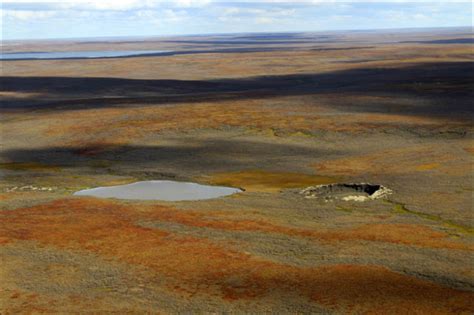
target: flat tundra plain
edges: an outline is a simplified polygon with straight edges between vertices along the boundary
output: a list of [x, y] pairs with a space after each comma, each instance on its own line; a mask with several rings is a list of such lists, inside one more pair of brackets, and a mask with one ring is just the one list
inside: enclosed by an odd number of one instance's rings
[[[474, 313], [473, 274], [473, 98], [474, 78], [472, 36], [467, 28], [405, 31], [306, 33], [276, 36], [238, 35], [165, 38], [131, 41], [67, 41], [3, 43], [3, 51], [170, 50], [174, 52], [164, 56], [96, 59], [2, 61], [1, 100], [0, 267], [0, 314], [59, 313], [275, 313], [470, 314]], [[244, 188], [242, 193], [210, 200], [172, 202], [107, 199], [73, 196], [74, 191], [88, 188], [164, 179]], [[363, 202], [304, 198], [300, 191], [310, 186], [334, 183], [368, 183], [386, 186], [393, 193], [383, 198]]]

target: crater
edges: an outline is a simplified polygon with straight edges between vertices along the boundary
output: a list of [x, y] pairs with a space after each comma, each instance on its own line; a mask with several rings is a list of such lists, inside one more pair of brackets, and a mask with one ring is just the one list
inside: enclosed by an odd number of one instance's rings
[[332, 184], [312, 186], [306, 188], [300, 191], [300, 194], [304, 195], [305, 198], [310, 199], [317, 199], [325, 201], [325, 202], [337, 200], [362, 202], [382, 198], [392, 193], [393, 191], [384, 186], [379, 184], [359, 183], [335, 183], [337, 184]]
[[189, 182], [182, 182], [166, 180], [152, 180], [150, 181], [142, 181], [130, 184], [105, 187], [100, 187], [82, 190], [74, 193], [77, 196], [91, 196], [101, 198], [132, 199], [130, 200], [151, 200], [174, 201], [200, 200], [217, 198], [230, 195], [244, 191], [238, 188], [205, 185]]

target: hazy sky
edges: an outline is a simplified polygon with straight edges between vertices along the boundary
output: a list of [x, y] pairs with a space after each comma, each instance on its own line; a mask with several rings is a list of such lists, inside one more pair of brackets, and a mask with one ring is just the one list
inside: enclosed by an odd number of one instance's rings
[[252, 32], [319, 31], [324, 30], [423, 27], [473, 26], [472, 1], [404, 1], [400, 0], [384, 1], [326, 1], [322, 0], [302, 1], [280, 1], [276, 0], [244, 1], [180, 0], [176, 1], [144, 0], [108, 0], [98, 1], [76, 0], [68, 1], [2, 0], [1, 19], [2, 39], [60, 38], [114, 36], [142, 36], [188, 34]]

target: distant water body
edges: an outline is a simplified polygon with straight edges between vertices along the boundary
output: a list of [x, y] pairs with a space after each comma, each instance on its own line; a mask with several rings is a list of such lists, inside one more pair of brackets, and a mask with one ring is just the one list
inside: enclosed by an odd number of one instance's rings
[[128, 57], [137, 56], [157, 55], [170, 53], [172, 51], [156, 50], [131, 50], [119, 51], [101, 50], [99, 51], [75, 51], [53, 52], [23, 52], [5, 53], [1, 53], [0, 60], [24, 60], [47, 59], [83, 59], [106, 58]]

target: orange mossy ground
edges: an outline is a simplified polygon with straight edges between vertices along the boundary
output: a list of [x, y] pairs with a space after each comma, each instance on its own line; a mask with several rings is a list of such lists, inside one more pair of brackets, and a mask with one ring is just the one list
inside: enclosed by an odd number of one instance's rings
[[[104, 298], [88, 298], [83, 295], [67, 295], [61, 296], [56, 294], [52, 295], [39, 294], [21, 290], [8, 290], [0, 291], [0, 305], [2, 308], [2, 314], [8, 315], [25, 314], [68, 314], [75, 313], [114, 314], [139, 314], [144, 312], [133, 308], [120, 305]], [[157, 311], [154, 311], [153, 314], [161, 314]]]
[[[304, 210], [286, 198], [281, 204], [274, 194], [260, 194], [342, 179], [359, 181], [362, 177], [394, 188], [396, 201], [406, 202], [408, 209], [422, 209], [462, 223], [470, 204], [466, 196], [471, 192], [466, 175], [472, 168], [473, 143], [458, 139], [471, 131], [469, 118], [431, 115], [430, 100], [447, 94], [450, 102], [458, 102], [457, 93], [470, 88], [469, 83], [445, 80], [386, 84], [379, 89], [388, 95], [367, 89], [323, 91], [313, 87], [319, 75], [350, 73], [351, 69], [399, 69], [473, 60], [470, 45], [379, 44], [355, 50], [324, 50], [318, 46], [343, 48], [353, 41], [342, 44], [311, 44], [300, 50], [247, 53], [205, 54], [121, 59], [8, 61], [3, 71], [12, 77], [106, 78], [203, 81], [261, 76], [270, 84], [272, 76], [307, 74], [315, 82], [287, 82], [309, 86], [300, 94], [258, 96], [245, 91], [230, 95], [214, 90], [216, 98], [194, 103], [184, 96], [182, 103], [152, 102], [154, 96], [168, 95], [166, 90], [142, 90], [136, 82], [119, 92], [114, 85], [100, 93], [92, 93], [86, 83], [71, 94], [58, 85], [34, 93], [15, 85], [0, 96], [19, 104], [62, 104], [56, 109], [5, 113], [4, 125], [5, 159], [0, 168], [8, 172], [7, 187], [39, 182], [65, 189], [126, 183], [146, 177], [149, 170], [189, 178], [203, 173], [202, 181], [242, 187], [255, 193], [218, 200], [184, 204], [187, 210], [153, 203], [73, 198], [37, 203], [66, 196], [59, 191], [44, 193], [29, 191], [2, 192], [0, 198], [10, 210], [0, 212], [0, 253], [11, 269], [0, 267], [0, 277], [11, 283], [7, 290], [0, 289], [0, 313], [55, 313], [94, 312], [140, 313], [129, 301], [131, 290], [143, 284], [175, 298], [183, 308], [213, 299], [215, 308], [248, 303], [257, 312], [271, 307], [273, 301], [305, 307], [310, 303], [338, 313], [397, 314], [474, 314], [473, 293], [446, 287], [442, 283], [467, 288], [472, 271], [466, 258], [473, 250], [466, 235], [458, 235], [440, 221], [382, 210], [379, 202], [360, 204], [351, 212], [342, 213], [330, 206], [299, 216]], [[141, 159], [133, 160], [143, 146], [156, 153], [185, 143], [190, 153], [202, 140], [227, 139], [230, 146], [250, 138], [264, 144], [290, 144], [297, 148], [318, 148], [317, 154], [295, 153], [289, 146], [285, 164], [273, 165], [272, 146], [261, 155], [233, 156], [246, 166], [201, 168], [206, 155], [196, 157], [191, 174], [178, 162], [169, 166], [154, 155], [144, 171]], [[129, 282], [114, 287], [128, 290], [123, 296], [105, 292], [88, 294], [73, 284], [94, 275], [80, 258], [90, 254], [108, 269], [123, 266], [117, 273]], [[68, 265], [48, 260], [50, 252], [75, 254], [85, 273], [72, 272]], [[54, 49], [108, 49], [110, 44], [68, 43]], [[69, 168], [46, 165], [61, 160], [56, 148], [74, 154]], [[48, 50], [52, 45], [28, 42], [5, 49]], [[417, 191], [405, 181], [409, 178], [440, 185]], [[78, 99], [98, 99], [99, 108], [75, 107]], [[71, 281], [72, 291], [49, 290], [59, 281]], [[50, 275], [61, 275], [42, 285], [25, 286], [25, 276], [39, 284]], [[155, 296], [138, 293], [140, 304], [151, 306]], [[318, 176], [290, 173], [313, 165]], [[116, 106], [106, 98], [124, 97], [131, 103]], [[224, 147], [211, 152], [219, 158], [232, 158]], [[139, 42], [140, 49], [152, 49], [165, 43]], [[398, 273], [377, 264], [388, 265], [389, 254], [395, 253], [390, 265], [406, 273]], [[329, 143], [342, 151], [326, 157], [324, 153]], [[137, 149], [129, 154], [133, 161], [120, 158], [122, 148]], [[396, 254], [426, 261], [400, 262]], [[293, 245], [308, 244], [317, 249], [310, 253]], [[410, 194], [395, 190], [397, 185], [410, 188]], [[34, 247], [42, 256], [31, 256], [28, 245]], [[255, 170], [263, 165], [280, 173]], [[17, 253], [32, 264], [24, 267]], [[439, 282], [428, 281], [411, 274], [422, 275]], [[127, 42], [121, 47], [138, 48]], [[252, 170], [234, 172], [245, 167]]]
[[[47, 126], [44, 136], [64, 138], [68, 141], [61, 140], [61, 145], [104, 147], [132, 142], [145, 136], [159, 132], [187, 132], [198, 129], [218, 129], [224, 127], [246, 128], [250, 131], [263, 132], [267, 135], [274, 135], [280, 131], [289, 135], [304, 135], [319, 131], [352, 132], [364, 132], [388, 127], [399, 124], [435, 128], [442, 127], [445, 121], [435, 118], [388, 114], [370, 114], [356, 113], [344, 114], [338, 113], [334, 115], [327, 112], [331, 96], [320, 95], [318, 99], [299, 97], [286, 97], [270, 102], [266, 100], [247, 100], [223, 101], [218, 104], [213, 104], [204, 102], [196, 104], [187, 104], [171, 106], [147, 106], [137, 107], [132, 113], [128, 109], [118, 108], [107, 108], [101, 109], [79, 110], [73, 113], [61, 112], [59, 121], [57, 113], [48, 113], [36, 118], [37, 124]], [[372, 97], [353, 96], [361, 101], [373, 102], [377, 100]], [[94, 140], [86, 140], [89, 134], [94, 134]], [[269, 102], [287, 106], [268, 106]], [[310, 102], [311, 106], [294, 104]]]
[[469, 153], [474, 154], [474, 147], [468, 147], [464, 148], [465, 151]]
[[[311, 268], [303, 268], [271, 262], [206, 239], [181, 235], [172, 232], [138, 226], [134, 223], [136, 219], [158, 220], [194, 226], [228, 230], [257, 231], [320, 239], [332, 242], [356, 240], [382, 241], [395, 242], [410, 245], [457, 248], [456, 243], [445, 239], [444, 233], [434, 231], [426, 227], [411, 225], [371, 225], [348, 230], [329, 232], [319, 232], [302, 230], [259, 221], [239, 220], [232, 218], [225, 220], [215, 220], [222, 217], [217, 213], [184, 211], [162, 206], [138, 207], [130, 205], [121, 205], [117, 202], [82, 198], [78, 199], [66, 199], [32, 207], [2, 213], [0, 229], [3, 242], [12, 242], [24, 240], [32, 240], [59, 248], [90, 251], [110, 259], [118, 259], [129, 264], [142, 265], [167, 278], [168, 289], [177, 294], [188, 296], [195, 294], [209, 294], [229, 300], [264, 296], [276, 291], [284, 295], [294, 291], [327, 307], [343, 311], [373, 311], [387, 310], [391, 312], [415, 311], [433, 313], [473, 312], [472, 294], [442, 287], [436, 284], [392, 272], [382, 267], [339, 265]], [[417, 237], [410, 236], [416, 231]]]
[[48, 243], [65, 242], [57, 245], [65, 246], [72, 244], [81, 244], [81, 238], [118, 238], [127, 237], [144, 232], [152, 239], [157, 241], [164, 237], [169, 236], [170, 232], [150, 229], [135, 225], [135, 221], [140, 219], [176, 223], [194, 227], [202, 227], [233, 231], [255, 231], [284, 234], [289, 236], [306, 237], [316, 240], [328, 242], [359, 240], [394, 243], [425, 247], [470, 250], [471, 247], [449, 238], [447, 233], [436, 231], [426, 226], [414, 224], [365, 224], [354, 228], [331, 230], [311, 230], [287, 226], [261, 219], [255, 220], [241, 219], [241, 212], [196, 211], [182, 210], [165, 206], [145, 206], [123, 205], [117, 202], [85, 198], [64, 199], [40, 205], [2, 213], [2, 236], [9, 239], [41, 239]]
[[433, 145], [419, 145], [402, 148], [390, 149], [368, 154], [358, 156], [354, 156], [326, 161], [316, 164], [315, 168], [318, 173], [343, 176], [344, 175], [358, 176], [362, 174], [403, 174], [422, 171], [437, 170], [450, 174], [459, 173], [463, 170], [457, 170], [459, 169], [447, 164], [454, 161], [463, 166], [465, 165], [457, 156], [443, 152]]

